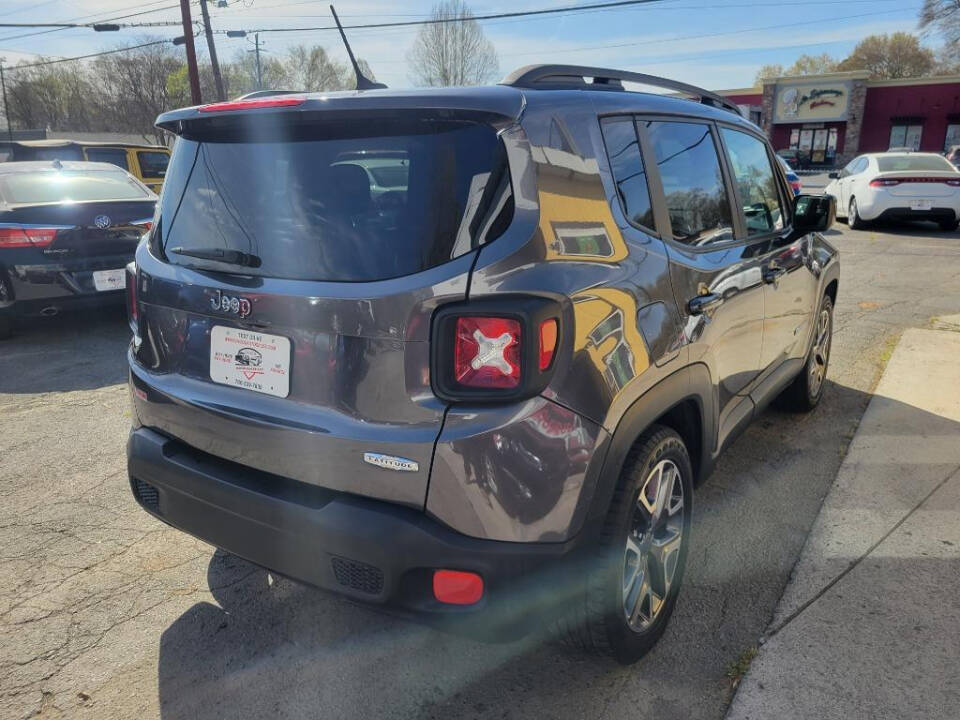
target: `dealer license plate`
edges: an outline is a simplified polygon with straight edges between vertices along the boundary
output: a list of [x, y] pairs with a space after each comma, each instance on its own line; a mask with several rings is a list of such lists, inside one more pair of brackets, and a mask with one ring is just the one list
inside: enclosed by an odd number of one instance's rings
[[210, 361], [210, 377], [214, 382], [250, 390], [279, 397], [286, 397], [289, 393], [289, 371], [291, 352], [290, 340], [285, 337], [215, 325], [211, 330]]
[[115, 269], [96, 271], [92, 273], [94, 286], [97, 291], [106, 291], [124, 289], [126, 282], [126, 275], [125, 271], [122, 267], [121, 269]]
[[932, 200], [927, 200], [919, 199], [917, 200], [911, 200], [910, 203], [911, 209], [917, 211], [928, 211], [932, 209]]

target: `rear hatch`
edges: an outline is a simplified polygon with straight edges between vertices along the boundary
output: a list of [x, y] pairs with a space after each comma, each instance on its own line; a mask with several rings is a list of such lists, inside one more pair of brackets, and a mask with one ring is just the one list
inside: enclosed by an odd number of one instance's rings
[[138, 348], [133, 366], [139, 420], [192, 448], [271, 473], [330, 488], [422, 507], [435, 443], [446, 406], [431, 393], [429, 319], [438, 304], [465, 298], [475, 248], [500, 233], [513, 213], [505, 151], [493, 125], [469, 112], [365, 112], [358, 116], [288, 109], [271, 113], [225, 113], [175, 126], [180, 133], [165, 181], [159, 217], [149, 244], [138, 251]]

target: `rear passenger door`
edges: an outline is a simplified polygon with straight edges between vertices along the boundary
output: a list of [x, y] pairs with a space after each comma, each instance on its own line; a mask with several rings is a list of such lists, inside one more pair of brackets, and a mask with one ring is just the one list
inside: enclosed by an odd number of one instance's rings
[[734, 192], [746, 243], [755, 248], [757, 258], [762, 260], [760, 276], [763, 283], [764, 321], [760, 365], [761, 372], [774, 370], [787, 358], [802, 356], [817, 288], [816, 279], [807, 267], [809, 236], [792, 237], [790, 202], [787, 198], [787, 191], [775, 166], [775, 159], [765, 139], [739, 128], [720, 126], [720, 132], [734, 184]]
[[764, 243], [740, 242], [739, 213], [734, 212], [734, 193], [720, 152], [721, 142], [715, 126], [710, 121], [640, 117], [636, 125], [647, 163], [658, 226], [666, 228], [671, 280], [677, 304], [685, 321], [684, 336], [689, 345], [691, 362], [703, 362], [709, 367], [717, 389], [720, 442], [736, 427], [749, 420], [753, 405], [742, 396], [759, 373], [763, 320], [763, 297], [761, 267]]

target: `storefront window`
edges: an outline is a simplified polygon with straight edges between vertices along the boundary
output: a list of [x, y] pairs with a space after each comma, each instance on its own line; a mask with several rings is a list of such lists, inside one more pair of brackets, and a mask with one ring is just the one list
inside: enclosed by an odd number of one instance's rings
[[918, 124], [899, 124], [892, 126], [890, 137], [889, 149], [905, 148], [918, 151], [920, 148], [922, 133], [922, 125]]
[[947, 127], [945, 141], [943, 150], [945, 153], [950, 151], [953, 146], [960, 146], [960, 123], [950, 123]]

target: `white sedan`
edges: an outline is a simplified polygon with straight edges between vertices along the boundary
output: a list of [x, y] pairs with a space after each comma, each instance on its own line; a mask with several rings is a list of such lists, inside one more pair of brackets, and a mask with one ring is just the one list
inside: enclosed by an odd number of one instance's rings
[[842, 171], [829, 174], [831, 181], [824, 192], [836, 198], [838, 216], [846, 217], [850, 228], [862, 228], [867, 221], [924, 220], [936, 222], [944, 232], [955, 230], [960, 224], [960, 172], [942, 156], [931, 153], [907, 152], [868, 153], [854, 158]]

